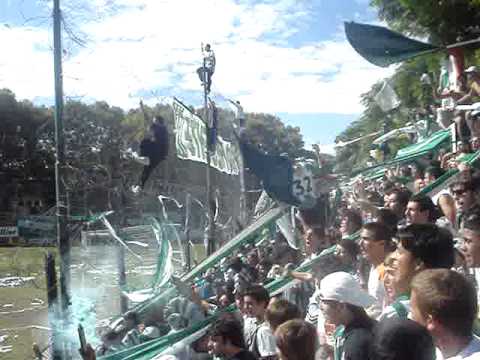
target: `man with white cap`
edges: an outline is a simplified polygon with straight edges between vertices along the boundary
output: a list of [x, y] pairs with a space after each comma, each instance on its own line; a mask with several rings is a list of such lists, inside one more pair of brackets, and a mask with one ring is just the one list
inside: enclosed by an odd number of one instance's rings
[[336, 326], [334, 337], [335, 342], [334, 347], [334, 360], [366, 360], [370, 359], [370, 354], [369, 350], [372, 339], [372, 330], [376, 322], [367, 315], [365, 308], [370, 306], [375, 302], [375, 298], [362, 289], [360, 285], [357, 281], [351, 274], [344, 272], [336, 272], [330, 274], [323, 278], [320, 284], [320, 291], [321, 309], [324, 315], [326, 321]]

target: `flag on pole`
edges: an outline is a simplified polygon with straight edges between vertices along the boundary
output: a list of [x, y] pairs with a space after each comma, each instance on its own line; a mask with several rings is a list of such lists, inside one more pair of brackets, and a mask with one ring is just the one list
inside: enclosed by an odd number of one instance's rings
[[253, 145], [247, 143], [244, 139], [240, 139], [240, 148], [243, 155], [245, 167], [249, 168], [262, 182], [264, 188], [268, 195], [274, 199], [291, 205], [298, 206], [300, 202], [293, 194], [293, 179], [294, 171], [292, 163], [286, 156], [265, 154]]
[[434, 52], [443, 48], [434, 45], [411, 39], [400, 34], [383, 27], [372, 25], [362, 24], [351, 22], [345, 22], [345, 30], [347, 38], [353, 48], [363, 57], [372, 64], [382, 67], [386, 67], [394, 63], [396, 63], [421, 55]]
[[388, 82], [389, 81], [384, 81], [383, 85], [380, 91], [376, 94], [374, 98], [376, 102], [383, 112], [387, 113], [392, 110], [396, 108], [400, 105], [400, 101], [397, 95], [392, 87]]

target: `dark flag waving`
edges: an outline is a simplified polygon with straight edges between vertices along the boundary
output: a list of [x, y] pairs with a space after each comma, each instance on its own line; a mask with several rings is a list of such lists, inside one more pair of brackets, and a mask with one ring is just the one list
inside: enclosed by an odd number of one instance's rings
[[351, 22], [345, 22], [345, 30], [347, 38], [353, 48], [363, 57], [372, 64], [382, 67], [386, 67], [394, 63], [397, 63], [421, 55], [434, 52], [444, 48], [408, 38], [403, 35], [383, 27], [372, 25], [362, 24]]
[[293, 194], [292, 189], [294, 172], [292, 163], [286, 156], [265, 154], [253, 145], [249, 144], [244, 140], [240, 138], [240, 148], [244, 158], [244, 165], [252, 171], [262, 182], [264, 188], [268, 195], [274, 199], [292, 205], [297, 206], [301, 203]]

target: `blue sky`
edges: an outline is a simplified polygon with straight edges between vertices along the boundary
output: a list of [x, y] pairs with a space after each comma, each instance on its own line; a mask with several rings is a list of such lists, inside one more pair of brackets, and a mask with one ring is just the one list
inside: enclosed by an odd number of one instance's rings
[[[357, 22], [378, 23], [375, 11], [368, 6], [368, 0], [166, 0], [62, 0], [65, 21], [64, 46], [64, 86], [66, 96], [86, 101], [103, 100], [126, 109], [136, 106], [141, 98], [147, 103], [168, 102], [174, 95], [193, 105], [200, 105], [202, 100], [200, 84], [194, 72], [201, 62], [200, 43], [211, 43], [217, 57], [217, 67], [213, 80], [212, 95], [220, 106], [226, 106], [225, 97], [241, 100], [246, 111], [275, 113], [288, 124], [300, 127], [307, 143], [319, 143], [329, 149], [336, 136], [362, 112], [358, 97], [374, 83], [389, 75], [391, 70], [374, 67], [364, 60], [350, 47], [344, 36], [343, 22], [352, 20]], [[53, 95], [52, 42], [50, 13], [53, 0], [1, 0], [0, 5], [0, 41], [9, 51], [0, 58], [0, 87], [11, 88], [20, 99], [27, 98], [39, 103], [49, 103]], [[75, 42], [71, 34], [82, 40], [82, 46]]]

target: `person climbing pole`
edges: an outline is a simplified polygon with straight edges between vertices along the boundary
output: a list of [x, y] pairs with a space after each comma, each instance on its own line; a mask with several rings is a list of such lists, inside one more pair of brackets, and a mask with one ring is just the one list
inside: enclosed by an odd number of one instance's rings
[[210, 44], [206, 44], [205, 48], [201, 50], [204, 51], [204, 55], [203, 66], [197, 69], [197, 73], [202, 83], [206, 83], [206, 88], [207, 94], [210, 93], [212, 81], [212, 77], [215, 71], [216, 62], [215, 53], [211, 48]]

